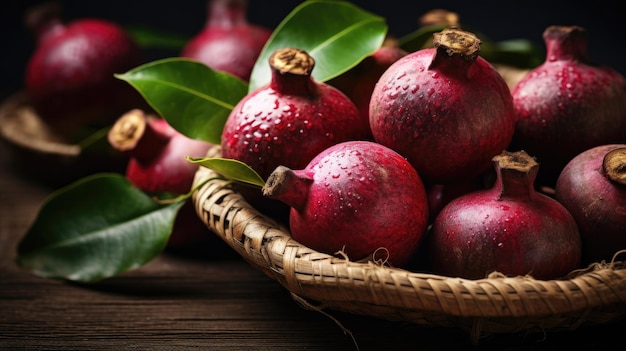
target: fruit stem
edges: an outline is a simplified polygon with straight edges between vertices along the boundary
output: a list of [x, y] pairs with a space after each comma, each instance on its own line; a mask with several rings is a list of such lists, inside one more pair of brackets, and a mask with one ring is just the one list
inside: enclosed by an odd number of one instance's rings
[[247, 24], [247, 20], [246, 13], [248, 4], [248, 0], [210, 0], [208, 4], [208, 14], [205, 28], [223, 28], [227, 29]]
[[36, 39], [40, 42], [60, 31], [64, 30], [65, 26], [60, 17], [61, 11], [61, 5], [56, 2], [48, 2], [28, 10], [25, 17], [25, 26], [32, 32]]
[[621, 147], [610, 151], [604, 156], [603, 161], [602, 167], [605, 174], [610, 180], [619, 184], [626, 185], [626, 147]]
[[420, 27], [424, 27], [444, 24], [450, 26], [458, 26], [460, 21], [458, 13], [444, 9], [437, 8], [429, 11], [419, 17], [418, 21]]
[[262, 190], [263, 195], [268, 198], [280, 201], [299, 211], [303, 209], [305, 202], [309, 192], [309, 186], [313, 183], [313, 179], [307, 176], [302, 171], [296, 171], [284, 166], [278, 166], [269, 176]]
[[[436, 50], [428, 69], [452, 70], [456, 71], [461, 70], [456, 74], [464, 72], [463, 76], [467, 76], [468, 69], [476, 59], [480, 51], [480, 46], [481, 42], [479, 38], [472, 33], [460, 29], [454, 26], [452, 26], [440, 32], [433, 33], [433, 44]], [[454, 62], [452, 65], [450, 62]]]
[[582, 62], [588, 62], [587, 58], [588, 42], [586, 30], [579, 26], [562, 26], [555, 25], [547, 27], [543, 34], [543, 37], [546, 43], [547, 55], [547, 61], [574, 60]]
[[491, 158], [496, 171], [496, 181], [494, 185], [499, 192], [499, 199], [510, 197], [531, 199], [536, 192], [534, 188], [534, 182], [536, 178], [539, 167], [539, 165], [535, 159], [527, 154], [525, 151], [509, 152], [505, 150], [501, 154]]
[[113, 148], [130, 156], [136, 159], [139, 163], [146, 164], [150, 162], [158, 156], [168, 143], [173, 134], [169, 128], [165, 128], [166, 124], [164, 123], [159, 126], [156, 122], [159, 118], [155, 116], [145, 114], [141, 109], [133, 109], [120, 117], [112, 127], [108, 134], [108, 140]]
[[270, 88], [286, 95], [309, 96], [314, 94], [315, 90], [315, 84], [311, 77], [311, 74], [315, 64], [315, 60], [305, 51], [297, 48], [283, 48], [275, 51], [269, 58], [269, 62], [272, 73]]

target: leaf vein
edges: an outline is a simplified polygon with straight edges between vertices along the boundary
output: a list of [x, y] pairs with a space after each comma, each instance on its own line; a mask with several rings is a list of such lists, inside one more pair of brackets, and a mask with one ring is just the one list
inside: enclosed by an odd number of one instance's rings
[[345, 36], [347, 33], [352, 32], [359, 28], [366, 26], [367, 24], [374, 23], [378, 22], [378, 20], [371, 19], [373, 20], [363, 21], [357, 22], [352, 25], [347, 27], [343, 30], [331, 36], [326, 40], [322, 42], [318, 45], [309, 51], [310, 55], [314, 56], [316, 52], [320, 51], [334, 42], [338, 40], [338, 38]]
[[157, 79], [143, 79], [145, 81], [162, 84], [162, 85], [170, 87], [175, 88], [188, 93], [202, 98], [222, 107], [230, 110], [234, 109], [234, 105], [226, 103], [222, 100], [216, 99], [209, 95], [202, 93], [197, 90], [192, 89], [182, 85], [163, 80]]

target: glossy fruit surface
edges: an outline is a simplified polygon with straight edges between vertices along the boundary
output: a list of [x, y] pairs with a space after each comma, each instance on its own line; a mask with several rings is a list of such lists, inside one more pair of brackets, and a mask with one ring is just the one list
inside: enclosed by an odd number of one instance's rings
[[[297, 169], [304, 168], [313, 157], [330, 146], [343, 141], [365, 139], [369, 134], [369, 125], [363, 121], [356, 106], [348, 97], [337, 89], [327, 84], [315, 81], [310, 75], [316, 61], [304, 51], [293, 48], [284, 48], [276, 51], [270, 58], [272, 77], [270, 83], [255, 90], [242, 99], [234, 108], [228, 117], [222, 133], [221, 144], [223, 157], [239, 160], [252, 168], [264, 179], [279, 165]], [[257, 191], [252, 191], [247, 198], [250, 202], [255, 195], [263, 204], [268, 201]]]
[[598, 262], [602, 260], [610, 262], [616, 252], [622, 249], [626, 249], [626, 144], [609, 144], [594, 147], [581, 153], [573, 158], [565, 167], [558, 178], [555, 189], [555, 198], [571, 212], [578, 225], [583, 243], [583, 258], [585, 262]]
[[85, 18], [66, 23], [62, 22], [58, 7], [51, 5], [35, 9], [30, 15], [28, 25], [37, 39], [37, 45], [29, 60], [25, 74], [25, 88], [30, 101], [40, 116], [52, 125], [64, 132], [72, 131], [75, 127], [93, 124], [99, 126], [112, 124], [120, 115], [132, 108], [143, 106], [141, 96], [130, 86], [114, 77], [114, 73], [122, 73], [143, 63], [142, 51], [132, 39], [118, 24], [105, 20], [94, 18]]
[[435, 34], [434, 48], [422, 49], [403, 57], [390, 66], [380, 78], [372, 94], [370, 105], [370, 124], [374, 140], [395, 150], [407, 158], [426, 182], [443, 184], [465, 178], [474, 177], [489, 169], [492, 157], [503, 151], [509, 144], [513, 135], [514, 127], [512, 96], [508, 87], [495, 68], [478, 55], [480, 40], [471, 33], [451, 28]]
[[347, 72], [327, 82], [342, 91], [355, 103], [364, 119], [369, 123], [369, 107], [372, 93], [376, 84], [384, 72], [395, 62], [409, 53], [399, 47], [391, 45], [387, 46], [383, 45], [375, 53], [367, 57], [356, 66]]
[[[135, 109], [126, 113], [118, 119], [109, 132], [109, 141], [113, 147], [121, 152], [127, 153], [130, 157], [125, 173], [126, 178], [138, 188], [150, 194], [171, 194], [176, 195], [185, 194], [190, 191], [198, 165], [187, 161], [186, 156], [199, 158], [205, 156], [212, 144], [206, 142], [188, 138], [171, 127], [164, 119], [151, 115], [146, 115], [143, 111]], [[168, 245], [172, 246], [183, 246], [193, 244], [205, 236], [209, 235], [207, 228], [197, 215], [190, 198], [183, 206], [179, 212]]]
[[566, 208], [554, 199], [535, 191], [533, 185], [538, 169], [538, 163], [524, 152], [510, 153], [506, 151], [494, 158], [497, 180], [492, 188], [463, 195], [453, 200], [441, 210], [433, 224], [429, 239], [429, 255], [434, 271], [440, 274], [475, 279], [485, 278], [495, 270], [507, 276], [530, 275], [538, 279], [557, 279], [579, 267], [581, 260], [581, 239], [575, 220]]
[[248, 0], [209, 0], [208, 5], [208, 13], [205, 27], [187, 42], [181, 52], [181, 56], [197, 60], [214, 69], [230, 73], [246, 81], [250, 79], [251, 72], [264, 45], [273, 32], [268, 28], [250, 23], [247, 19]]
[[474, 191], [484, 190], [492, 187], [495, 179], [495, 173], [491, 170], [475, 178], [462, 179], [458, 181], [445, 184], [432, 184], [427, 187], [427, 193], [429, 205], [429, 213], [432, 222], [435, 219], [437, 215], [448, 203], [456, 198]]
[[512, 90], [517, 122], [512, 146], [517, 149], [522, 149], [535, 156], [542, 165], [544, 174], [551, 176], [545, 180], [552, 186], [564, 166], [576, 155], [592, 147], [604, 144], [621, 143], [626, 140], [626, 79], [614, 69], [592, 63], [588, 57], [588, 39], [586, 30], [578, 26], [550, 26], [544, 31], [543, 36], [547, 49], [547, 55], [544, 63], [527, 74]]
[[270, 176], [263, 190], [264, 195], [286, 202], [291, 208], [289, 225], [292, 237], [304, 245], [332, 255], [341, 250], [352, 260], [360, 260], [372, 255], [374, 260], [387, 261], [393, 265], [398, 266], [406, 264], [417, 249], [428, 224], [428, 206], [424, 186], [418, 174], [405, 158], [385, 146], [369, 141], [346, 141], [332, 146], [320, 153], [302, 170], [292, 170], [286, 167], [278, 167]]

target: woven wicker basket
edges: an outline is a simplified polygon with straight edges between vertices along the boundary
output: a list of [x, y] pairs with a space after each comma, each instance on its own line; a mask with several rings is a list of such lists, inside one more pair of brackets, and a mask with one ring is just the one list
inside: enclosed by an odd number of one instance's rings
[[[586, 269], [572, 272], [567, 279], [543, 281], [527, 277], [506, 277], [495, 274], [486, 279], [471, 280], [409, 271], [405, 269], [381, 266], [371, 262], [366, 263], [356, 262], [318, 252], [300, 244], [291, 238], [288, 229], [252, 208], [239, 193], [233, 190], [228, 181], [220, 179], [212, 170], [200, 166], [194, 181], [196, 185], [209, 179], [194, 195], [194, 204], [199, 215], [206, 225], [241, 255], [244, 259], [289, 290], [294, 298], [318, 309], [332, 309], [394, 321], [403, 321], [423, 325], [460, 328], [468, 332], [473, 342], [486, 334], [540, 331], [572, 330], [582, 326], [607, 323], [626, 317], [626, 263], [619, 261], [594, 263]], [[219, 145], [209, 151], [208, 157], [219, 157]]]

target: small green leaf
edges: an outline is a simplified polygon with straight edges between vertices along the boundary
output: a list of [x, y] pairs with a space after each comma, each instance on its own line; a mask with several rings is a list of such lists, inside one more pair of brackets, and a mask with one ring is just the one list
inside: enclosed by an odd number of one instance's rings
[[242, 162], [237, 160], [224, 158], [197, 158], [187, 157], [188, 161], [210, 169], [230, 180], [231, 180], [261, 188], [266, 183], [261, 176], [249, 166]]
[[181, 133], [191, 138], [219, 144], [224, 124], [233, 107], [247, 94], [247, 84], [240, 79], [230, 74], [212, 69], [200, 62], [184, 58], [168, 58], [145, 64], [122, 74], [117, 74], [116, 77], [131, 84], [160, 115], [167, 120], [170, 125]]
[[312, 75], [318, 81], [326, 81], [348, 70], [353, 67], [366, 57], [374, 53], [382, 44], [387, 33], [387, 26], [384, 18], [370, 13], [346, 1], [307, 0], [294, 9], [276, 28], [263, 49], [254, 67], [250, 80], [249, 92], [270, 82], [271, 72], [268, 61], [271, 54], [278, 49], [286, 47], [295, 47], [306, 51], [315, 59], [316, 63]]
[[163, 49], [181, 51], [184, 46], [187, 42], [189, 38], [173, 33], [163, 31], [155, 28], [144, 26], [130, 26], [125, 28], [129, 34], [141, 48], [148, 49]]
[[167, 205], [160, 205], [149, 196], [135, 187], [120, 174], [108, 173], [90, 175], [57, 191], [49, 196], [41, 208], [35, 220], [18, 246], [17, 263], [43, 277], [85, 282], [94, 282], [144, 265], [162, 252], [170, 236], [177, 213], [184, 202]]
[[421, 27], [415, 31], [408, 34], [402, 37], [398, 40], [398, 44], [400, 47], [408, 52], [414, 52], [424, 48], [433, 46], [433, 34], [441, 31], [450, 26], [446, 24], [437, 24]]
[[484, 40], [480, 50], [480, 55], [488, 61], [494, 63], [498, 63], [507, 64], [511, 66], [522, 68], [534, 68], [544, 62], [545, 54], [537, 46], [527, 39], [512, 39], [494, 42]]

